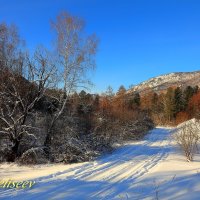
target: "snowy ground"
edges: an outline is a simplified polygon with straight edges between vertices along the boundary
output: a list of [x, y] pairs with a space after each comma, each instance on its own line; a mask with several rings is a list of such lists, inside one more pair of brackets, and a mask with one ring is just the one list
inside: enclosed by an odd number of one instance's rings
[[29, 167], [20, 167], [16, 165], [4, 164], [0, 165], [0, 179], [25, 180], [36, 180], [36, 185], [31, 189], [22, 190], [10, 189], [0, 189], [0, 199], [35, 199], [39, 200], [50, 199], [74, 199], [78, 200], [95, 199], [106, 199], [110, 200], [115, 199], [129, 199], [133, 200], [144, 199], [165, 199], [169, 200], [180, 199], [200, 199], [200, 155], [197, 155], [194, 162], [190, 163], [186, 162], [184, 157], [173, 141], [172, 134], [175, 129], [165, 128], [156, 128], [148, 134], [146, 138], [142, 141], [134, 143], [129, 143], [119, 148], [110, 155], [105, 156], [95, 161], [86, 163], [67, 165], [52, 165]]

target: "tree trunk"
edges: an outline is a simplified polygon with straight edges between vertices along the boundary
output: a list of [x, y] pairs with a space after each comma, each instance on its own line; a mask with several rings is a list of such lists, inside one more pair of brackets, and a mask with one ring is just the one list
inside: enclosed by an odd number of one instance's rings
[[7, 157], [7, 161], [10, 162], [14, 162], [16, 159], [17, 158], [20, 156], [18, 151], [19, 149], [20, 142], [17, 140], [15, 142], [14, 140], [14, 145], [11, 150], [11, 154], [10, 152], [9, 155]]

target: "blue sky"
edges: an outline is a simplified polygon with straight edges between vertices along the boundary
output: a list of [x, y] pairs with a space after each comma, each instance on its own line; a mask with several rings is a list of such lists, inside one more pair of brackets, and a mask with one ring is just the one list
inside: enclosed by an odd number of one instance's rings
[[110, 84], [116, 91], [122, 83], [127, 89], [130, 84], [136, 84], [147, 79], [158, 75], [172, 72], [200, 70], [200, 1], [196, 0], [127, 0], [120, 1], [116, 0], [0, 0], [0, 20], [9, 23], [14, 23], [19, 27], [20, 33], [25, 40], [28, 47], [33, 50], [39, 43], [50, 47], [52, 38], [49, 21], [55, 18], [58, 13], [65, 10], [74, 15], [82, 17], [86, 22], [86, 29], [89, 34], [95, 32], [100, 40], [99, 50], [97, 56], [97, 69], [92, 75], [92, 80], [96, 86], [91, 90], [99, 92], [104, 91]]

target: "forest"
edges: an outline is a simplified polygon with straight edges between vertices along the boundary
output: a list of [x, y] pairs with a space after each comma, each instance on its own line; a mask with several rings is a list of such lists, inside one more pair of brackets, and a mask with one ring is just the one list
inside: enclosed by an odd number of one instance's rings
[[[19, 32], [15, 25], [9, 25], [5, 23], [0, 23], [0, 69], [1, 73], [0, 80], [0, 147], [0, 162], [17, 162], [23, 164], [36, 164], [52, 162], [61, 162], [70, 163], [90, 160], [104, 153], [112, 151], [112, 147], [113, 143], [120, 142], [130, 137], [136, 139], [142, 137], [143, 134], [154, 126], [152, 121], [145, 111], [138, 108], [126, 114], [126, 107], [124, 103], [124, 94], [122, 89], [116, 97], [116, 98], [110, 93], [105, 96], [86, 93], [83, 89], [87, 90], [91, 84], [87, 76], [95, 67], [95, 57], [98, 45], [98, 40], [95, 34], [87, 35], [84, 30], [84, 21], [77, 17], [72, 16], [66, 12], [62, 12], [55, 19], [51, 21], [51, 25], [54, 35], [54, 45], [51, 50], [39, 45], [32, 54], [26, 47], [24, 40], [20, 37]], [[112, 100], [116, 101], [115, 106], [109, 106]]]
[[153, 129], [155, 125], [176, 125], [194, 117], [199, 118], [200, 104], [200, 92], [198, 87], [193, 87], [189, 86], [185, 88], [168, 88], [166, 92], [158, 93], [153, 91], [142, 95], [136, 92], [130, 93], [122, 85], [115, 94], [111, 86], [102, 94], [91, 94], [87, 92], [91, 84], [87, 76], [91, 71], [95, 69], [95, 57], [98, 50], [98, 39], [95, 34], [87, 35], [84, 31], [84, 21], [77, 17], [72, 16], [66, 12], [62, 12], [50, 23], [54, 33], [54, 45], [51, 50], [39, 45], [33, 53], [27, 49], [24, 40], [20, 37], [19, 32], [15, 25], [9, 25], [5, 23], [0, 23], [0, 142], [0, 162], [17, 162], [21, 164], [37, 164], [53, 162], [57, 163], [61, 162], [68, 163], [87, 161], [91, 160], [104, 153], [112, 152], [114, 143], [121, 143], [128, 140], [138, 140], [144, 137], [148, 130]]

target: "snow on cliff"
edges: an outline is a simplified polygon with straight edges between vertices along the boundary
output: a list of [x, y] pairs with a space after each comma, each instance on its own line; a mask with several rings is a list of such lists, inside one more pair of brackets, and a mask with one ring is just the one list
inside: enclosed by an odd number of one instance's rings
[[139, 84], [135, 86], [127, 92], [136, 92], [134, 91], [140, 92], [144, 92], [150, 89], [155, 90], [153, 91], [159, 92], [168, 88], [172, 86], [179, 87], [177, 86], [184, 87], [188, 85], [195, 86], [197, 85], [200, 86], [200, 71], [196, 71], [194, 72], [184, 72], [172, 73], [159, 76], [152, 78]]

